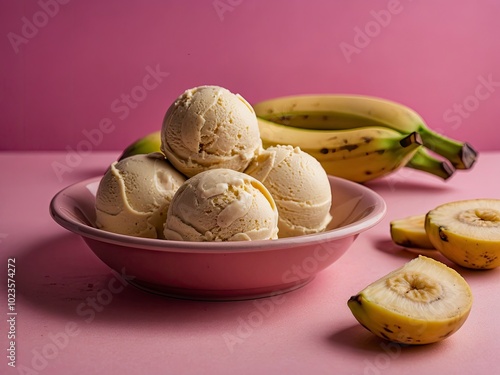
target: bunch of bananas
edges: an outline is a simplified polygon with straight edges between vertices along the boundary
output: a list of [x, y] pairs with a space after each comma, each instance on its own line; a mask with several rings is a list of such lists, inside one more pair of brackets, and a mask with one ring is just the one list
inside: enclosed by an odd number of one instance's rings
[[[427, 172], [445, 179], [449, 178], [457, 169], [470, 169], [476, 160], [478, 154], [469, 144], [446, 137], [430, 129], [416, 112], [405, 105], [380, 98], [358, 95], [343, 95], [325, 94], [323, 95], [301, 95], [276, 98], [255, 104], [254, 108], [259, 120], [260, 133], [265, 147], [277, 144], [289, 144], [298, 146], [318, 159], [329, 174], [359, 182], [365, 182], [388, 174], [403, 167], [407, 167]], [[441, 155], [444, 159], [436, 158], [433, 154]]]
[[[315, 157], [323, 166], [327, 173], [361, 183], [387, 175], [401, 168], [406, 167], [430, 173], [444, 179], [450, 178], [457, 169], [470, 169], [477, 159], [477, 153], [469, 144], [449, 138], [430, 129], [418, 113], [406, 106], [399, 103], [375, 97], [351, 95], [322, 94], [324, 95], [303, 95], [280, 97], [256, 103], [253, 107], [258, 118], [261, 138], [265, 147], [281, 144], [296, 146]], [[134, 154], [159, 151], [160, 131], [150, 134], [130, 145], [121, 155], [120, 159]]]

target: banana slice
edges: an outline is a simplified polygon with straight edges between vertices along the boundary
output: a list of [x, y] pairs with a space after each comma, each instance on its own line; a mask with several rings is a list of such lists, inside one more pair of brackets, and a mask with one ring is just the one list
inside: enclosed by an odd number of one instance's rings
[[447, 338], [459, 329], [466, 320], [471, 310], [473, 297], [470, 287], [460, 274], [439, 261], [421, 255], [368, 286], [359, 293], [349, 299], [348, 306], [353, 314], [360, 324], [379, 337], [395, 342], [406, 344], [426, 344], [436, 342]]
[[425, 228], [425, 214], [421, 214], [393, 220], [390, 223], [390, 234], [393, 241], [396, 244], [404, 247], [429, 250], [436, 250], [427, 235]]
[[464, 267], [476, 269], [490, 269], [500, 266], [500, 199], [474, 199], [447, 203], [439, 206], [427, 213], [425, 224], [426, 232], [434, 247], [450, 260]]

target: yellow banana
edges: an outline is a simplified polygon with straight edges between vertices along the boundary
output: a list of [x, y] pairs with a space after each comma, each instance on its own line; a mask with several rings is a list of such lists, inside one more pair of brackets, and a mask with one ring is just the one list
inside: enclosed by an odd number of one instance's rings
[[460, 329], [467, 319], [472, 308], [473, 298], [471, 289], [467, 282], [458, 272], [438, 261], [424, 256], [420, 256], [373, 282], [348, 300], [347, 304], [356, 320], [374, 334], [382, 338], [393, 342], [413, 345], [434, 343], [447, 338]]
[[417, 214], [419, 215], [414, 215], [392, 220], [390, 223], [390, 235], [393, 242], [398, 245], [405, 247], [429, 250], [435, 250], [435, 249], [428, 236], [425, 230], [425, 214]]
[[447, 258], [463, 267], [475, 269], [489, 269], [500, 267], [500, 199], [488, 198], [481, 198], [449, 202], [442, 204], [427, 212], [425, 219], [425, 230], [433, 246]]
[[[382, 177], [394, 172], [403, 167], [411, 158], [421, 145], [420, 143], [412, 141], [407, 147], [401, 147], [393, 149], [388, 149], [381, 153], [374, 151], [364, 156], [356, 158], [349, 158], [342, 160], [327, 160], [321, 161], [322, 166], [328, 174], [358, 182], [365, 182]], [[406, 137], [413, 137], [413, 135], [419, 133], [413, 133]]]
[[380, 150], [392, 146], [395, 142], [399, 142], [404, 137], [398, 131], [383, 127], [372, 127], [358, 128], [343, 130], [313, 130], [291, 127], [260, 119], [258, 119], [260, 135], [264, 147], [273, 146], [277, 144], [299, 146], [303, 151], [310, 152], [319, 152], [330, 157], [334, 156], [339, 159], [361, 155], [366, 152], [365, 148], [370, 148], [375, 147]]
[[359, 182], [365, 182], [389, 174], [400, 168], [404, 167], [421, 146], [422, 142], [418, 133], [412, 133], [405, 135], [391, 129], [380, 127], [359, 128], [344, 130], [310, 130], [290, 127], [259, 119], [259, 128], [264, 147], [281, 144], [299, 147], [314, 157], [320, 162], [327, 173], [336, 176]]
[[161, 139], [159, 130], [154, 132], [150, 133], [143, 137], [135, 141], [127, 147], [120, 156], [118, 160], [121, 160], [127, 157], [132, 156], [138, 154], [145, 154], [155, 152], [160, 152]]
[[386, 127], [397, 131], [403, 134], [417, 132], [421, 135], [424, 145], [447, 159], [458, 169], [466, 169], [471, 168], [477, 158], [477, 153], [470, 144], [458, 141], [444, 136], [430, 129], [419, 114], [412, 109], [402, 104], [381, 98], [361, 95], [346, 95], [324, 94], [322, 95], [301, 95], [281, 97], [260, 102], [253, 105], [255, 111], [258, 117], [270, 121], [293, 127], [308, 129], [333, 130], [343, 130], [361, 127]]

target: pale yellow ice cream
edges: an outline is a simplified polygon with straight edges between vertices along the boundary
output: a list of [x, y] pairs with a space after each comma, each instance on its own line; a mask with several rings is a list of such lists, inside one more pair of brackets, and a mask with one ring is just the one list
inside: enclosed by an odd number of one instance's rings
[[256, 115], [251, 105], [242, 97], [218, 86], [200, 86], [186, 91], [170, 106], [165, 116], [161, 131], [161, 150], [179, 171], [190, 177], [204, 170], [218, 168], [225, 168], [242, 171], [246, 168], [252, 159], [261, 150], [261, 140]]
[[310, 234], [324, 231], [331, 219], [330, 211], [332, 198], [331, 190], [327, 174], [321, 165], [315, 158], [296, 147], [285, 145], [268, 147], [250, 165], [245, 172], [259, 180], [266, 186], [275, 200], [279, 215], [279, 238]]
[[177, 189], [183, 184], [186, 179], [183, 175], [173, 168], [161, 153], [154, 153], [146, 155], [135, 155], [114, 163], [109, 168], [101, 180], [96, 195], [96, 227], [111, 232], [146, 238], [163, 238], [163, 226], [170, 203]]
[[242, 241], [276, 239], [278, 230], [277, 224], [278, 218], [277, 208], [273, 199], [269, 192], [261, 182], [246, 174], [228, 169], [212, 169], [200, 173], [186, 181], [177, 191], [172, 201], [168, 212], [164, 230], [164, 237], [169, 240], [200, 241]]

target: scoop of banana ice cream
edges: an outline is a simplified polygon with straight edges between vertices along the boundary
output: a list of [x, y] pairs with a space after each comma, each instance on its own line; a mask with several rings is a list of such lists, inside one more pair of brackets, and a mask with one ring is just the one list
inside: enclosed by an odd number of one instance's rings
[[319, 162], [312, 156], [298, 148], [286, 145], [278, 145], [266, 149], [252, 162], [245, 172], [259, 180], [266, 186], [275, 200], [279, 215], [279, 237], [281, 238], [315, 233], [323, 231], [331, 220], [330, 210], [332, 201], [331, 190], [327, 174]]
[[212, 169], [200, 173], [186, 181], [178, 190], [174, 196], [167, 214], [167, 218], [164, 229], [164, 238], [171, 240], [198, 241], [232, 241], [276, 239], [278, 230], [277, 224], [278, 218], [277, 208], [273, 199], [269, 192], [261, 182], [246, 174], [228, 169]]
[[180, 96], [175, 101], [168, 109], [164, 119], [161, 131], [161, 150], [179, 171], [190, 177], [204, 170], [216, 168], [225, 168], [242, 171], [246, 168], [252, 159], [261, 149], [261, 140], [256, 115], [251, 105], [241, 96], [219, 86], [200, 86], [186, 91]]
[[161, 153], [153, 153], [145, 155], [135, 155], [114, 163], [109, 167], [99, 184], [96, 194], [96, 227], [111, 232], [146, 238], [163, 238], [163, 226], [170, 203], [176, 191], [184, 182], [186, 178], [174, 168]]

